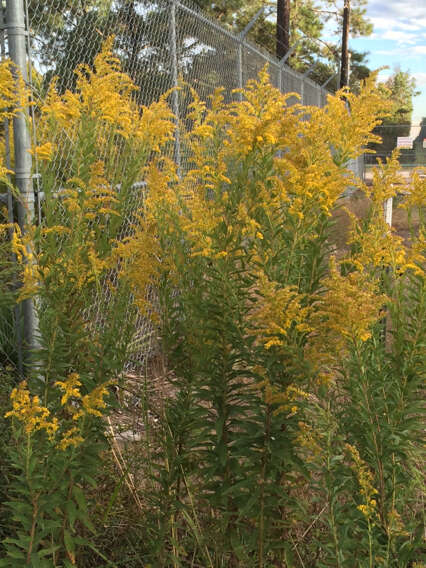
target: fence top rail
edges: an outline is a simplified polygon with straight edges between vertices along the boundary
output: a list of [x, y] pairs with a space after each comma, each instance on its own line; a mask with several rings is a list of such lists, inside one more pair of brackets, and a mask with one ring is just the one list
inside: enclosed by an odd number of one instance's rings
[[[238, 43], [243, 43], [243, 40], [230, 31], [225, 28], [218, 23], [211, 19], [200, 11], [198, 7], [190, 5], [187, 1], [185, 3], [180, 0], [176, 0], [176, 7], [181, 9], [214, 29], [220, 33], [227, 36], [231, 39]], [[172, 2], [174, 0], [169, 0]]]
[[[233, 43], [235, 47], [242, 46], [246, 51], [263, 59], [265, 63], [270, 65], [273, 69], [288, 75], [296, 79], [302, 81], [320, 90], [320, 86], [311, 79], [302, 76], [302, 74], [290, 68], [287, 64], [281, 65], [278, 59], [264, 48], [252, 42], [248, 38], [243, 38], [240, 34], [225, 27], [203, 12], [195, 3], [190, 0], [156, 0], [159, 6], [175, 6], [177, 10], [185, 13], [206, 26], [221, 36], [225, 37]], [[31, 37], [36, 41], [41, 41], [43, 44], [43, 39], [36, 32], [30, 22], [29, 26]], [[113, 6], [113, 1], [111, 1], [111, 9]]]

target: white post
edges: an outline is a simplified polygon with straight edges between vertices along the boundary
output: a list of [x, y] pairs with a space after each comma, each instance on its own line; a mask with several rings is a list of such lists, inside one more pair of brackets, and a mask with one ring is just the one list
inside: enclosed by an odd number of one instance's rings
[[392, 227], [392, 222], [393, 202], [393, 197], [390, 197], [384, 201], [384, 215], [385, 221], [389, 227]]

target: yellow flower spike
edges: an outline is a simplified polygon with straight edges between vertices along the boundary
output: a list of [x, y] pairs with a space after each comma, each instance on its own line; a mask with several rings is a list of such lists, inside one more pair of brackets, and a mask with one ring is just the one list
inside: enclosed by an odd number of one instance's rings
[[303, 296], [299, 295], [294, 287], [289, 286], [279, 287], [278, 283], [270, 281], [264, 273], [259, 273], [259, 282], [258, 293], [260, 297], [258, 302], [249, 315], [249, 319], [253, 325], [253, 334], [257, 335], [264, 345], [267, 350], [275, 346], [279, 347], [285, 344], [287, 334], [292, 325], [298, 326], [306, 321], [310, 310], [301, 306]]
[[421, 208], [426, 206], [426, 168], [416, 168], [413, 172], [411, 178], [411, 182], [408, 188], [407, 194], [404, 199], [398, 206], [405, 209]]
[[75, 426], [69, 429], [62, 435], [61, 439], [57, 445], [60, 450], [64, 451], [71, 446], [76, 447], [85, 441], [84, 440], [80, 433], [79, 427]]
[[314, 304], [311, 322], [313, 327], [306, 349], [306, 356], [318, 371], [328, 367], [347, 353], [348, 347], [348, 342], [366, 341], [371, 335], [371, 330], [374, 324], [380, 319], [382, 306], [387, 303], [388, 298], [378, 292], [378, 282], [373, 281], [363, 272], [355, 271], [343, 276], [334, 258], [331, 258], [330, 273], [323, 281], [325, 291]]
[[313, 462], [319, 458], [321, 459], [324, 452], [324, 448], [318, 429], [314, 429], [308, 424], [302, 421], [298, 422], [299, 433], [296, 439], [297, 444], [305, 454], [307, 462]]
[[100, 417], [102, 416], [102, 410], [106, 407], [106, 403], [103, 398], [108, 395], [108, 389], [107, 387], [109, 383], [105, 383], [107, 384], [96, 386], [89, 394], [82, 397], [82, 402], [84, 411], [88, 414]]
[[53, 122], [59, 132], [64, 131], [70, 141], [74, 141], [79, 131], [78, 125], [82, 122], [91, 121], [97, 130], [97, 150], [102, 153], [111, 132], [127, 140], [132, 139], [133, 146], [140, 152], [158, 151], [163, 144], [172, 139], [175, 128], [172, 112], [166, 100], [170, 93], [165, 93], [160, 99], [149, 107], [143, 107], [142, 115], [140, 109], [133, 99], [134, 92], [138, 89], [128, 74], [121, 71], [120, 61], [113, 53], [114, 38], [110, 37], [104, 43], [100, 52], [95, 58], [93, 68], [83, 64], [78, 66], [75, 72], [77, 77], [75, 92], [66, 91], [63, 95], [59, 94], [56, 86], [57, 80], [52, 81], [45, 102], [42, 107], [39, 127], [41, 139], [49, 140]]
[[30, 153], [40, 160], [45, 161], [50, 161], [52, 158], [54, 150], [54, 146], [51, 142], [47, 142], [39, 146], [35, 147], [35, 149], [30, 151]]
[[57, 381], [53, 384], [60, 388], [64, 393], [61, 399], [61, 405], [65, 406], [72, 397], [80, 399], [81, 395], [79, 388], [81, 385], [80, 378], [79, 374], [75, 373], [71, 373], [68, 377], [66, 381]]
[[380, 202], [380, 207], [374, 210], [369, 225], [366, 229], [361, 228], [361, 222], [351, 213], [352, 227], [347, 244], [352, 245], [357, 251], [352, 260], [361, 271], [366, 267], [378, 267], [389, 266], [396, 270], [400, 270], [405, 263], [409, 252], [407, 248], [404, 244], [403, 239], [395, 234], [394, 230], [387, 225], [384, 218], [382, 210], [382, 205]]
[[346, 449], [352, 459], [352, 463], [350, 466], [356, 475], [359, 483], [360, 494], [364, 502], [357, 507], [367, 519], [371, 519], [377, 515], [376, 510], [377, 502], [373, 495], [379, 494], [377, 490], [373, 485], [374, 477], [373, 473], [369, 469], [366, 463], [361, 458], [357, 449], [353, 445], [345, 444]]
[[45, 430], [50, 440], [52, 440], [59, 426], [56, 418], [50, 419], [50, 412], [46, 407], [41, 406], [39, 397], [36, 395], [32, 397], [28, 389], [26, 381], [22, 381], [19, 386], [13, 389], [10, 397], [12, 404], [12, 409], [5, 414], [5, 417], [14, 417], [22, 423], [27, 434], [31, 434], [40, 430]]

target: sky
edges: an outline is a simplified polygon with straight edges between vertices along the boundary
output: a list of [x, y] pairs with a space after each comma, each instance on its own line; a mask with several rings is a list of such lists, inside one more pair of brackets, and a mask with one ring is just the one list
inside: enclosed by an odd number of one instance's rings
[[369, 0], [367, 7], [367, 16], [374, 25], [374, 30], [372, 35], [366, 38], [350, 38], [350, 46], [359, 51], [369, 51], [368, 64], [371, 69], [376, 69], [383, 66], [387, 66], [390, 68], [381, 72], [380, 79], [385, 80], [398, 66], [403, 71], [409, 71], [416, 80], [417, 88], [422, 94], [413, 99], [414, 108], [412, 123], [418, 122], [422, 117], [426, 117], [426, 0]]

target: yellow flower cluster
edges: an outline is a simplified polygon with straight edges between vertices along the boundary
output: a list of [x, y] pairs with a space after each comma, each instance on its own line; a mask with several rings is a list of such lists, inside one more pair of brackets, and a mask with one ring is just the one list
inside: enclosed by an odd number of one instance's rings
[[64, 406], [68, 403], [71, 398], [81, 398], [79, 387], [82, 385], [79, 379], [79, 375], [76, 373], [71, 373], [65, 381], [56, 381], [55, 386], [59, 387], [64, 393], [61, 398], [61, 405]]
[[[112, 36], [104, 42], [101, 52], [95, 57], [93, 68], [83, 64], [78, 66], [75, 72], [77, 76], [75, 92], [66, 91], [63, 95], [59, 94], [56, 86], [57, 80], [53, 80], [42, 108], [42, 113], [39, 128], [44, 144], [35, 149], [35, 153], [46, 159], [52, 156], [52, 146], [45, 146], [52, 143], [52, 127], [54, 136], [62, 131], [66, 133], [67, 139], [73, 142], [81, 135], [80, 127], [88, 129], [91, 124], [96, 130], [97, 150], [100, 156], [105, 152], [105, 147], [110, 149], [111, 136], [118, 136], [131, 141], [134, 152], [142, 152], [159, 151], [161, 146], [172, 139], [175, 127], [172, 113], [166, 101], [169, 93], [165, 93], [160, 99], [149, 107], [140, 108], [134, 100], [133, 94], [138, 90], [131, 77], [122, 71], [120, 61], [113, 53], [114, 38]], [[117, 145], [116, 152], [120, 152]]]
[[426, 168], [417, 168], [413, 173], [411, 178], [411, 182], [408, 189], [407, 195], [400, 205], [401, 208], [409, 209], [418, 208], [420, 209], [426, 207]]
[[269, 405], [276, 405], [275, 414], [284, 413], [289, 417], [295, 415], [299, 409], [298, 403], [309, 398], [309, 394], [294, 385], [290, 385], [283, 391], [279, 388], [271, 385], [267, 378], [259, 384], [256, 387], [265, 389], [265, 402]]
[[310, 331], [310, 327], [307, 323], [309, 314], [309, 308], [302, 306], [303, 296], [300, 295], [294, 287], [290, 286], [281, 287], [278, 283], [271, 281], [264, 273], [260, 273], [258, 279], [258, 285], [257, 290], [258, 300], [254, 308], [249, 315], [249, 319], [253, 326], [253, 332], [263, 342], [266, 349], [269, 349], [274, 346], [284, 346], [289, 331], [292, 326], [299, 331]]
[[[62, 406], [67, 406], [71, 413], [73, 420], [77, 420], [84, 415], [89, 414], [101, 417], [102, 415], [101, 409], [107, 408], [104, 398], [108, 393], [108, 383], [99, 385], [86, 395], [82, 395], [80, 389], [82, 385], [79, 374], [75, 373], [71, 373], [65, 381], [59, 381], [55, 382], [55, 386], [59, 387], [63, 392], [61, 403]], [[74, 398], [72, 405], [67, 404]], [[81, 400], [81, 404], [76, 403]]]
[[76, 447], [84, 441], [83, 437], [81, 436], [79, 428], [77, 426], [73, 426], [64, 432], [57, 446], [60, 449], [64, 451], [71, 446]]
[[403, 239], [395, 234], [386, 223], [383, 215], [382, 208], [373, 211], [371, 219], [367, 229], [361, 227], [361, 222], [351, 215], [353, 223], [348, 242], [357, 252], [352, 256], [351, 260], [360, 272], [367, 267], [371, 267], [382, 268], [388, 266], [399, 272], [403, 271], [406, 263], [408, 249], [404, 246]]
[[[4, 417], [14, 417], [23, 423], [25, 431], [29, 435], [40, 430], [45, 430], [50, 441], [56, 441], [56, 446], [64, 451], [70, 446], [76, 447], [84, 441], [82, 434], [82, 423], [67, 428], [61, 432], [63, 426], [57, 417], [52, 417], [51, 413], [48, 408], [40, 404], [39, 396], [32, 396], [25, 380], [18, 387], [13, 389], [11, 395], [12, 409], [6, 413]], [[72, 420], [77, 421], [82, 417], [90, 415], [102, 417], [102, 410], [107, 407], [104, 398], [108, 393], [108, 383], [99, 385], [86, 395], [82, 395], [80, 389], [82, 385], [78, 373], [71, 373], [65, 381], [58, 381], [54, 383], [63, 393], [61, 399], [61, 406], [66, 408]]]
[[357, 448], [349, 444], [344, 445], [352, 460], [351, 467], [357, 476], [360, 489], [360, 494], [364, 502], [357, 507], [365, 517], [369, 520], [376, 515], [376, 510], [377, 502], [374, 496], [379, 493], [373, 484], [374, 476], [360, 456]]
[[26, 88], [25, 83], [21, 75], [14, 65], [11, 60], [5, 59], [0, 62], [0, 119], [12, 118], [18, 112], [28, 105], [29, 90]]
[[[296, 93], [281, 94], [279, 90], [271, 85], [266, 66], [259, 75], [258, 80], [250, 80], [244, 90], [244, 100], [233, 104], [230, 110], [227, 146], [241, 159], [253, 151], [262, 154], [274, 154], [274, 150], [285, 147], [289, 141], [289, 134], [290, 130], [285, 129], [283, 125], [290, 126], [289, 119], [292, 123], [293, 130], [299, 131], [296, 115], [297, 105], [293, 107], [286, 105], [287, 100], [293, 97], [299, 97]], [[293, 133], [290, 136], [292, 142], [294, 138]]]
[[341, 359], [347, 351], [349, 343], [364, 342], [370, 338], [372, 326], [380, 319], [382, 308], [389, 299], [377, 291], [377, 283], [371, 281], [367, 275], [358, 271], [351, 272], [345, 276], [341, 274], [338, 266], [332, 257], [329, 275], [323, 280], [324, 292], [315, 303], [311, 321], [313, 330], [310, 336], [306, 350], [307, 357], [321, 373], [336, 361]]
[[106, 408], [106, 403], [104, 398], [108, 393], [107, 385], [99, 385], [93, 389], [90, 393], [82, 397], [82, 409], [85, 413], [100, 417], [102, 416], [101, 410]]
[[[12, 73], [12, 65], [10, 61], [5, 60], [0, 62], [0, 120], [2, 124], [5, 119], [12, 117], [13, 115], [13, 110], [8, 110], [16, 108], [16, 97], [15, 82]], [[0, 179], [10, 172], [3, 163], [5, 152], [1, 151], [0, 156]], [[2, 137], [0, 135], [0, 149], [2, 149], [3, 143]]]
[[24, 235], [18, 224], [13, 224], [12, 228], [11, 249], [16, 256], [17, 261], [21, 266], [22, 270], [20, 276], [22, 281], [22, 285], [19, 291], [18, 302], [35, 295], [38, 289], [40, 279], [39, 274], [36, 257], [34, 253], [33, 236], [33, 232], [30, 227]]
[[400, 187], [404, 180], [401, 176], [400, 171], [400, 166], [398, 159], [399, 151], [395, 150], [385, 163], [379, 161], [378, 165], [379, 166], [373, 169], [373, 177], [371, 186], [362, 185], [363, 191], [373, 202], [376, 206], [377, 209], [382, 208], [385, 200], [395, 196], [398, 186]]
[[39, 160], [44, 161], [50, 161], [52, 158], [54, 147], [52, 143], [53, 142], [45, 142], [44, 144], [37, 146], [32, 150], [29, 152], [32, 154]]
[[[338, 92], [335, 96], [329, 95], [327, 99], [327, 106], [322, 110], [325, 119], [323, 127], [317, 124], [317, 116], [313, 114], [308, 127], [314, 132], [319, 132], [319, 136], [325, 136], [335, 149], [334, 158], [337, 163], [345, 164], [348, 159], [356, 157], [366, 152], [366, 148], [370, 142], [380, 142], [381, 138], [373, 133], [374, 128], [380, 124], [382, 117], [388, 113], [390, 106], [383, 98], [376, 86], [377, 72], [371, 74], [369, 78], [365, 81], [360, 93], [356, 94], [346, 88]], [[310, 112], [314, 111], [311, 107]]]
[[[108, 383], [99, 385], [86, 395], [82, 395], [80, 388], [82, 384], [78, 373], [72, 372], [65, 381], [56, 381], [55, 384], [63, 393], [61, 400], [61, 405], [67, 409], [73, 421], [77, 421], [81, 418], [90, 415], [102, 417], [102, 410], [107, 407], [104, 398], [108, 393]], [[82, 424], [70, 427], [62, 434], [60, 439], [57, 444], [58, 448], [64, 450], [71, 446], [76, 447], [84, 441], [82, 434]]]
[[422, 226], [419, 229], [419, 233], [417, 237], [413, 241], [410, 248], [408, 249], [407, 254], [406, 264], [404, 265], [404, 269], [409, 269], [413, 270], [416, 274], [424, 277], [426, 268], [426, 227]]
[[26, 381], [22, 381], [18, 387], [13, 389], [11, 394], [12, 410], [6, 413], [4, 417], [15, 417], [22, 422], [26, 433], [30, 434], [39, 430], [45, 430], [48, 436], [52, 441], [59, 426], [58, 421], [56, 417], [52, 418], [48, 409], [40, 404], [40, 400], [38, 396], [31, 396]]
[[[53, 167], [58, 178], [58, 167], [62, 176], [59, 201], [57, 194], [46, 193], [45, 204], [51, 215], [39, 231], [40, 246], [30, 263], [25, 261], [26, 284], [22, 290], [21, 299], [35, 294], [46, 283], [69, 289], [75, 287], [80, 295], [101, 283], [102, 277], [114, 271], [124, 278], [140, 276], [145, 272], [135, 260], [148, 255], [151, 261], [145, 263], [151, 274], [153, 263], [150, 251], [155, 250], [155, 229], [152, 216], [145, 215], [141, 208], [129, 222], [134, 224], [125, 229], [133, 236], [126, 239], [115, 237], [121, 224], [124, 210], [128, 214], [129, 187], [132, 182], [145, 179], [147, 160], [173, 138], [175, 127], [174, 117], [167, 102], [168, 92], [148, 108], [137, 105], [137, 87], [129, 76], [122, 71], [120, 61], [113, 53], [114, 37], [106, 40], [92, 67], [81, 65], [76, 70], [76, 86], [74, 92], [59, 93], [56, 80], [52, 82], [42, 107], [38, 128], [40, 145], [32, 151], [42, 161], [41, 168], [46, 170], [46, 179], [51, 179]], [[136, 235], [146, 237], [150, 233], [148, 248], [137, 245]], [[122, 171], [124, 162], [131, 173], [130, 181]], [[53, 186], [49, 191], [57, 191]]]
[[315, 429], [306, 422], [300, 421], [298, 423], [299, 433], [296, 440], [297, 446], [303, 450], [305, 459], [309, 462], [312, 462], [324, 455], [324, 450], [318, 429]]

